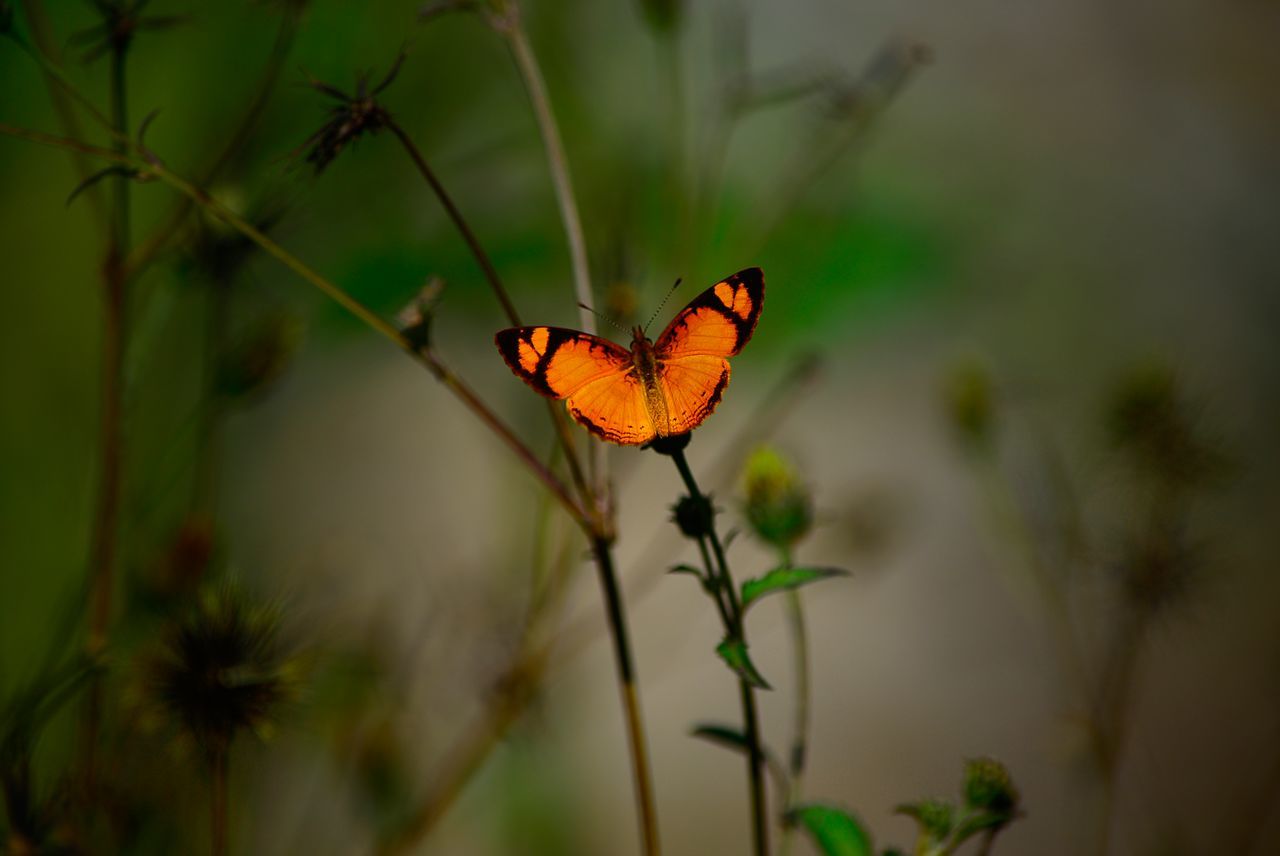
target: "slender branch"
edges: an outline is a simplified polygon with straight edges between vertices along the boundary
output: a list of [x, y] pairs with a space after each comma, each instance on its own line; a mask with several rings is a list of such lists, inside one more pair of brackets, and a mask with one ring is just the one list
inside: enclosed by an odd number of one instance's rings
[[[193, 200], [203, 210], [240, 232], [277, 260], [396, 345], [420, 361], [518, 456], [591, 539], [603, 585], [613, 590], [617, 611], [622, 612], [607, 534], [600, 531], [597, 516], [588, 512], [569, 493], [566, 487], [480, 399], [428, 348], [415, 348], [398, 329], [346, 293], [204, 191], [168, 170], [158, 159], [146, 152], [141, 162], [130, 155], [31, 130], [0, 124], [0, 133], [49, 146], [83, 152], [119, 164], [138, 168], [145, 177], [158, 179]], [[659, 853], [647, 756], [634, 685], [634, 670], [629, 664], [622, 690], [636, 778], [637, 798], [642, 804], [642, 821], [647, 855]], [[460, 755], [456, 775], [465, 781], [482, 761], [491, 742], [486, 738], [477, 740]], [[524, 705], [516, 704], [510, 710], [495, 711], [488, 734], [500, 734]], [[446, 807], [428, 800], [425, 818], [414, 829], [425, 830], [434, 822], [433, 813]], [[615, 633], [615, 643], [625, 656], [630, 665], [629, 643]], [[415, 840], [420, 831], [407, 840]]]
[[[50, 31], [50, 27], [41, 4], [36, 0], [22, 0], [22, 6], [36, 51], [28, 51], [41, 67], [50, 99], [65, 134], [72, 139], [80, 139], [82, 135], [79, 119], [72, 106], [57, 69], [55, 40]], [[89, 204], [100, 227], [106, 220], [105, 208], [99, 188], [94, 186], [88, 189]], [[81, 181], [87, 180], [91, 174], [90, 165], [83, 153], [73, 151], [71, 160]]]
[[429, 185], [471, 251], [512, 326], [523, 326], [520, 318], [491, 260], [455, 203], [425, 159], [411, 137], [395, 121], [388, 121], [387, 126], [398, 139], [424, 179]]
[[[199, 207], [244, 235], [269, 254], [374, 330], [420, 361], [509, 447], [585, 529], [590, 531], [590, 516], [568, 492], [563, 483], [545, 467], [533, 452], [444, 364], [433, 350], [415, 348], [396, 327], [308, 266], [261, 231], [204, 191], [178, 176], [153, 157], [142, 166], [146, 174], [163, 182], [194, 201]], [[52, 146], [80, 151], [125, 165], [138, 166], [137, 161], [127, 154], [90, 146], [55, 136], [0, 124], [0, 133]]]
[[[208, 187], [220, 176], [226, 168], [243, 150], [269, 102], [295, 40], [300, 22], [299, 12], [285, 10], [272, 48], [248, 106], [235, 129], [221, 151], [200, 175], [198, 185]], [[189, 216], [194, 205], [191, 199], [185, 197], [178, 200], [169, 216], [145, 240], [141, 241], [129, 260], [128, 277], [135, 278], [152, 263], [172, 240]]]
[[0, 123], [0, 134], [24, 140], [44, 146], [66, 150], [92, 156], [115, 164], [132, 166], [136, 163], [131, 156], [122, 154], [114, 150], [82, 142], [78, 140], [11, 125]]
[[[544, 146], [570, 253], [577, 301], [588, 307], [594, 304], [584, 236], [570, 176], [567, 158], [541, 70], [525, 33], [518, 10], [513, 7], [506, 25], [499, 28], [506, 40], [527, 92]], [[595, 318], [589, 310], [579, 307], [580, 323], [585, 331], [595, 333]]]
[[[596, 330], [595, 317], [587, 307], [595, 306], [584, 235], [570, 176], [567, 158], [541, 70], [523, 27], [518, 4], [512, 0], [503, 17], [491, 16], [491, 23], [505, 38], [529, 98], [544, 146], [570, 253], [576, 297], [579, 305], [579, 323], [586, 332], [594, 334]], [[603, 444], [591, 444], [590, 449], [590, 466], [595, 479], [596, 511], [602, 517], [608, 517], [607, 471]]]
[[592, 551], [597, 567], [613, 638], [621, 693], [628, 733], [635, 787], [635, 792], [645, 853], [657, 855], [660, 851], [656, 812], [645, 736], [637, 693], [635, 673], [622, 597], [613, 563], [610, 545], [606, 539], [597, 537], [592, 540]]
[[[473, 723], [462, 738], [454, 742], [452, 751], [436, 768], [434, 780], [408, 821], [390, 838], [380, 843], [377, 851], [384, 856], [403, 852], [425, 838], [454, 803], [485, 760], [535, 696], [534, 690], [541, 682], [556, 641], [544, 632], [554, 624], [562, 611], [568, 589], [570, 560], [576, 553], [568, 548], [571, 540], [567, 539], [557, 553], [553, 566], [547, 575], [545, 587], [532, 592], [521, 641], [495, 684], [499, 690], [485, 709], [484, 715]], [[553, 519], [544, 511], [539, 531], [545, 531]], [[544, 555], [546, 548], [540, 541], [534, 552], [539, 559]], [[550, 510], [545, 500], [540, 505]]]
[[[748, 770], [752, 820], [754, 853], [758, 856], [767, 856], [770, 849], [764, 781], [765, 753], [762, 746], [754, 688], [744, 679], [739, 678], [740, 699], [744, 718], [744, 729], [748, 745]], [[727, 604], [727, 615], [722, 610], [726, 632], [745, 643], [745, 633], [741, 603], [736, 593], [722, 543], [717, 533], [713, 518], [709, 524], [705, 535], [699, 536], [698, 541], [706, 541], [715, 560], [714, 566], [708, 565], [707, 570], [716, 580]], [[663, 452], [672, 458], [691, 498], [710, 504], [710, 498], [701, 492], [685, 457], [683, 447]]]
[[[388, 118], [386, 124], [399, 141], [444, 208], [471, 251], [509, 321], [514, 326], [523, 326], [520, 317], [492, 261], [459, 209], [412, 139], [397, 122]], [[547, 404], [558, 439], [565, 454], [571, 477], [584, 503], [594, 505], [590, 489], [583, 474], [562, 408], [554, 401]]]
[[[787, 807], [797, 805], [803, 798], [803, 777], [807, 759], [810, 722], [811, 686], [808, 638], [801, 594], [797, 589], [786, 592], [787, 619], [792, 638], [793, 656], [793, 668], [795, 673], [792, 745], [789, 758], [788, 787], [786, 791]], [[794, 825], [786, 824], [783, 828], [779, 851], [785, 856], [789, 853], [794, 837]], [[789, 550], [783, 550], [781, 558], [783, 567], [791, 567], [792, 561]]]
[[[123, 264], [130, 242], [130, 179], [122, 175], [114, 184], [108, 241], [102, 269], [104, 319], [102, 353], [102, 395], [99, 443], [101, 468], [87, 570], [92, 585], [85, 652], [92, 658], [100, 657], [107, 646], [111, 620], [113, 591], [115, 584], [123, 468], [123, 435], [124, 363], [128, 331], [128, 303]], [[126, 73], [128, 40], [116, 39], [112, 45], [110, 79], [112, 125], [118, 132], [114, 146], [116, 154], [127, 157], [126, 130], [128, 126]], [[84, 725], [84, 776], [91, 792], [96, 779], [96, 747], [102, 717], [103, 689], [101, 677], [95, 676], [89, 689]]]

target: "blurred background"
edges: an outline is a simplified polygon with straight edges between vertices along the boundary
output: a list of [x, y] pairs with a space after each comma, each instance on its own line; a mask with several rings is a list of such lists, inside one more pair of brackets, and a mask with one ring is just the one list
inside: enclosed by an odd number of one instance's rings
[[[1271, 853], [1280, 834], [1280, 461], [1272, 447], [1278, 425], [1280, 5], [1268, 0], [1093, 2], [527, 2], [521, 19], [543, 71], [581, 210], [597, 308], [624, 324], [645, 322], [681, 277], [652, 331], [717, 278], [755, 264], [766, 271], [766, 310], [719, 409], [695, 434], [687, 455], [730, 529], [742, 529], [742, 469], [749, 450], [766, 443], [790, 460], [812, 496], [815, 525], [796, 558], [852, 572], [804, 591], [812, 648], [812, 746], [804, 793], [856, 812], [881, 846], [911, 847], [917, 830], [894, 806], [928, 797], [956, 798], [965, 760], [990, 755], [1008, 766], [1025, 814], [1000, 835], [996, 853]], [[0, 134], [0, 680], [5, 840], [11, 852], [206, 852], [209, 779], [170, 672], [210, 623], [240, 643], [266, 694], [229, 749], [230, 850], [245, 853], [362, 853], [402, 828], [491, 711], [518, 695], [518, 712], [483, 747], [446, 810], [409, 853], [639, 853], [623, 725], [598, 587], [580, 535], [511, 454], [422, 367], [290, 271], [156, 181], [130, 185], [130, 247], [151, 253], [127, 285], [120, 409], [111, 632], [98, 671], [84, 665], [103, 485], [104, 273], [118, 174], [70, 196], [101, 164]], [[444, 283], [432, 326], [437, 352], [540, 455], [554, 444], [542, 402], [503, 365], [491, 337], [509, 324], [449, 218], [389, 129], [325, 126], [345, 107], [309, 79], [353, 95], [404, 63], [377, 99], [422, 152], [488, 252], [525, 321], [580, 327], [566, 241], [538, 127], [507, 43], [480, 12], [412, 2], [46, 3], [22, 0], [0, 51], [0, 122], [110, 146], [110, 137], [49, 82], [19, 42], [42, 47], [103, 112], [110, 103], [110, 14], [142, 21], [127, 49], [128, 124], [161, 159], [389, 320], [433, 277]], [[666, 853], [747, 853], [747, 800], [741, 758], [688, 735], [696, 722], [738, 722], [735, 682], [712, 652], [722, 631], [693, 581], [663, 572], [697, 555], [668, 520], [683, 486], [666, 460], [643, 450], [610, 448], [618, 541]], [[779, 689], [761, 698], [766, 738], [782, 751], [791, 725], [789, 636], [780, 598], [753, 609], [749, 630], [755, 662]], [[564, 573], [565, 599], [544, 630], [551, 652], [527, 695], [499, 691], [540, 590]], [[101, 701], [96, 800], [83, 797], [84, 709]], [[739, 579], [768, 571], [773, 554], [745, 531], [730, 549]]]

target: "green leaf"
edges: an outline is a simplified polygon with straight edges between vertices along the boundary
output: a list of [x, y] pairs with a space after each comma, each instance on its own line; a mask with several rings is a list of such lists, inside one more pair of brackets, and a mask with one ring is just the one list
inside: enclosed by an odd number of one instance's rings
[[716, 649], [717, 654], [728, 664], [730, 668], [751, 686], [762, 689], [772, 689], [756, 669], [748, 656], [746, 643], [741, 640], [728, 636]]
[[752, 603], [766, 595], [785, 590], [792, 590], [804, 585], [820, 580], [838, 576], [848, 576], [848, 572], [837, 568], [793, 567], [780, 567], [771, 571], [762, 578], [745, 581], [742, 586], [741, 599], [744, 611]]
[[714, 744], [745, 753], [750, 751], [749, 741], [746, 736], [741, 730], [731, 726], [710, 723], [696, 725], [691, 732], [692, 736], [705, 740]]
[[787, 814], [788, 823], [802, 825], [825, 856], [874, 856], [870, 837], [857, 819], [847, 812], [837, 808], [820, 804], [807, 804], [794, 807]]
[[690, 574], [698, 578], [702, 578], [702, 572], [696, 567], [685, 564], [678, 564], [668, 569], [667, 573], [672, 574]]

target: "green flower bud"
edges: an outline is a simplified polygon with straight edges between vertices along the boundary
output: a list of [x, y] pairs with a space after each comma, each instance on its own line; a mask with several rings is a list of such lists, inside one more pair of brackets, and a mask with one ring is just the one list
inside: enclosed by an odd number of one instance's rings
[[972, 809], [979, 809], [998, 814], [1009, 815], [1016, 810], [1019, 800], [1019, 795], [1005, 766], [997, 760], [989, 758], [980, 758], [966, 761], [964, 781], [964, 793], [967, 806]]
[[988, 447], [993, 438], [994, 420], [994, 392], [990, 376], [984, 367], [976, 363], [966, 363], [953, 369], [946, 381], [944, 390], [946, 410], [953, 429], [965, 445], [975, 450], [982, 450]]
[[1122, 453], [1137, 472], [1157, 479], [1171, 486], [1191, 487], [1211, 481], [1222, 472], [1225, 462], [1222, 452], [1201, 430], [1175, 373], [1167, 366], [1157, 363], [1139, 367], [1120, 380], [1111, 391], [1105, 416], [1106, 426], [1113, 446]]
[[806, 535], [812, 524], [812, 504], [808, 489], [800, 480], [794, 468], [776, 452], [765, 447], [754, 452], [746, 464], [744, 483], [746, 518], [760, 540], [780, 548], [789, 548]]

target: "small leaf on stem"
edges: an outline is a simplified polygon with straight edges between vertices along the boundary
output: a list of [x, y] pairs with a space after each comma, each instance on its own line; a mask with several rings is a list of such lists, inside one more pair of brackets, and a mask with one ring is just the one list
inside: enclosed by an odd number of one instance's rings
[[772, 689], [752, 663], [747, 652], [747, 644], [742, 640], [731, 637], [727, 637], [716, 649], [717, 654], [728, 664], [730, 668], [751, 686], [761, 689]]
[[771, 571], [762, 578], [750, 580], [743, 583], [741, 593], [742, 607], [744, 611], [755, 601], [766, 595], [782, 591], [795, 589], [801, 586], [820, 580], [838, 576], [849, 576], [848, 572], [837, 568], [799, 567], [801, 568], [780, 567]]
[[873, 849], [869, 835], [852, 815], [840, 809], [820, 804], [808, 804], [792, 808], [787, 814], [787, 823], [801, 825], [810, 835], [817, 846], [825, 856], [873, 856]]
[[726, 725], [711, 723], [696, 725], [690, 733], [693, 736], [723, 747], [746, 753], [750, 752], [750, 745], [747, 736], [738, 728]]

